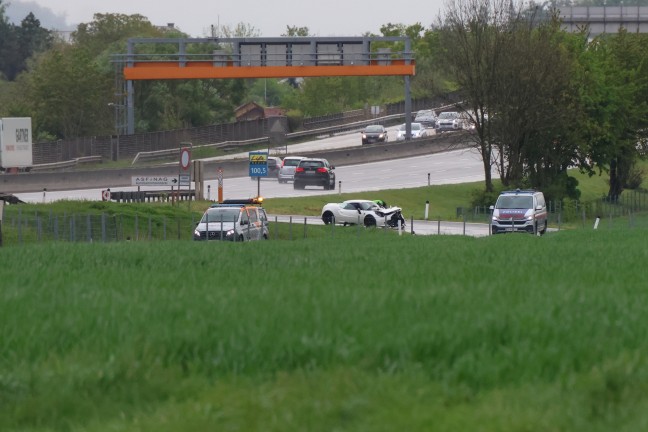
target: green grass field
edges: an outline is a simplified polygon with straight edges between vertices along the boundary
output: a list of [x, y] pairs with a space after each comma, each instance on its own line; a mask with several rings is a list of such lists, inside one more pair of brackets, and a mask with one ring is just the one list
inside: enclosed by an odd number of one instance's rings
[[[192, 226], [209, 202], [188, 205], [61, 202], [49, 205], [6, 206], [3, 230], [5, 245], [0, 250], [0, 432], [229, 431], [648, 431], [648, 276], [642, 270], [647, 258], [648, 219], [642, 216], [605, 218], [596, 232], [588, 223], [573, 222], [569, 229], [541, 237], [512, 235], [477, 238], [458, 236], [398, 236], [394, 231], [359, 229], [355, 227], [313, 227], [273, 225], [279, 241], [231, 243], [189, 241]], [[432, 217], [453, 218], [479, 183], [365, 194], [404, 207], [406, 216], [422, 217], [424, 201], [430, 199]], [[59, 214], [62, 227], [70, 225], [70, 216], [92, 212], [120, 221], [117, 241], [100, 242], [37, 240], [33, 220], [50, 223]], [[319, 214], [323, 203], [335, 200], [330, 195], [295, 199], [267, 199], [265, 206], [271, 214]], [[602, 178], [586, 178], [581, 182], [584, 196], [600, 197]], [[164, 228], [167, 241], [145, 241], [149, 222], [157, 240]], [[26, 242], [14, 243], [19, 233]]]
[[648, 257], [644, 229], [599, 231], [568, 230], [539, 238], [523, 235], [472, 238], [444, 236], [375, 236], [359, 242], [355, 237], [235, 244], [189, 242], [82, 244], [54, 242], [0, 250], [0, 431], [353, 431], [639, 431], [648, 426], [648, 276], [641, 270]]

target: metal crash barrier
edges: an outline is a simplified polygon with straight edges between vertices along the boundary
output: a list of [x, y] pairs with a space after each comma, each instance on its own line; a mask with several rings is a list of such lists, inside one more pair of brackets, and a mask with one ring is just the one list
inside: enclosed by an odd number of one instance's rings
[[175, 190], [159, 190], [157, 191], [104, 191], [104, 192], [109, 192], [109, 199], [112, 201], [116, 201], [121, 203], [126, 202], [149, 202], [184, 201], [191, 201], [195, 195], [195, 190], [183, 190], [179, 191]]

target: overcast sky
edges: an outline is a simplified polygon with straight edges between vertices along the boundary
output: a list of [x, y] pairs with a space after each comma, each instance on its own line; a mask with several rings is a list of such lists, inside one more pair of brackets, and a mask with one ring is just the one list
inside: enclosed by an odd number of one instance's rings
[[387, 23], [411, 25], [418, 22], [427, 28], [434, 22], [444, 4], [442, 0], [243, 0], [82, 0], [4, 0], [4, 4], [9, 3], [6, 14], [18, 24], [31, 9], [44, 27], [61, 30], [72, 29], [79, 23], [92, 21], [94, 13], [111, 13], [140, 14], [146, 17], [155, 25], [174, 23], [177, 28], [192, 37], [208, 36], [212, 25], [234, 27], [239, 23], [248, 24], [260, 31], [260, 36], [267, 37], [279, 36], [286, 31], [286, 26], [308, 27], [312, 36], [360, 36], [367, 31], [378, 35], [380, 26]]

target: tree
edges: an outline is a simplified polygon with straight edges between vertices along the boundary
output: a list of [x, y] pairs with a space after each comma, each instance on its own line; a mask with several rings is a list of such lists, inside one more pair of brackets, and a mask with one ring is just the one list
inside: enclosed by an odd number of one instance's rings
[[241, 22], [232, 27], [227, 25], [220, 27], [218, 37], [231, 38], [256, 37], [260, 37], [260, 31], [250, 24]]
[[46, 131], [59, 138], [66, 138], [107, 133], [112, 129], [112, 116], [106, 101], [112, 100], [112, 79], [107, 77], [99, 68], [89, 53], [83, 49], [64, 44], [59, 44], [43, 55], [36, 62], [34, 68], [26, 81], [27, 92], [36, 126], [41, 132]]
[[92, 56], [99, 56], [107, 50], [113, 53], [125, 50], [126, 42], [129, 38], [138, 37], [163, 37], [164, 33], [150, 23], [146, 17], [138, 14], [129, 15], [123, 14], [102, 14], [98, 13], [93, 15], [93, 20], [88, 23], [80, 23], [71, 36], [73, 43], [85, 49], [88, 54]]
[[626, 187], [630, 186], [635, 164], [638, 158], [644, 154], [640, 144], [648, 132], [648, 65], [645, 60], [648, 56], [648, 36], [639, 34], [630, 34], [623, 30], [615, 35], [602, 35], [594, 40], [587, 51], [580, 57], [584, 107], [590, 119], [589, 137], [591, 160], [600, 170], [609, 172], [610, 180], [608, 195], [609, 200], [615, 202]]
[[18, 44], [18, 40], [14, 25], [10, 23], [5, 15], [5, 5], [0, 1], [0, 74], [10, 81], [14, 80], [19, 71], [19, 65], [21, 62], [18, 54], [19, 50]]
[[568, 36], [561, 29], [556, 16], [551, 21], [537, 21], [533, 10], [529, 12], [521, 3], [514, 4], [506, 0], [457, 0], [450, 3], [444, 21], [440, 22], [441, 61], [449, 77], [454, 78], [463, 101], [460, 107], [468, 113], [474, 126], [473, 139], [481, 155], [485, 174], [485, 189], [488, 194], [493, 190], [491, 167], [496, 166], [504, 186], [549, 188], [551, 197], [560, 198], [569, 190], [576, 190], [567, 180], [567, 168], [585, 163], [587, 159], [579, 127], [585, 120], [580, 106], [578, 87], [572, 77], [574, 69], [574, 49], [584, 44], [582, 35]]
[[309, 36], [309, 28], [304, 26], [304, 27], [291, 26], [287, 25], [286, 28], [286, 33], [285, 33], [280, 36], [285, 37], [304, 37]]
[[446, 6], [445, 17], [438, 22], [440, 51], [439, 62], [446, 75], [454, 80], [464, 98], [464, 105], [471, 114], [471, 119], [475, 126], [475, 144], [481, 155], [485, 177], [485, 191], [493, 192], [491, 169], [494, 162], [494, 142], [489, 124], [486, 120], [496, 104], [498, 74], [505, 48], [505, 36], [512, 27], [512, 23], [519, 19], [519, 10], [511, 16], [510, 3], [506, 0], [451, 0]]
[[499, 126], [492, 134], [498, 150], [498, 166], [503, 184], [518, 187], [528, 185], [546, 190], [551, 199], [560, 199], [569, 192], [574, 198], [577, 193], [567, 179], [567, 168], [587, 165], [587, 150], [582, 133], [582, 126], [587, 120], [583, 113], [579, 92], [580, 83], [574, 79], [576, 52], [584, 49], [586, 42], [584, 34], [571, 35], [561, 30], [559, 21], [555, 18], [550, 21], [544, 21], [532, 26], [520, 20], [512, 32], [507, 33], [505, 54], [502, 58], [495, 88], [497, 96], [493, 108]]

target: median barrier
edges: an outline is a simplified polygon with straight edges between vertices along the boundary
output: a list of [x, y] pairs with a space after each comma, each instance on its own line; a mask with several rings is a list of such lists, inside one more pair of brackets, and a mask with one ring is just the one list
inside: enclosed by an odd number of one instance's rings
[[[0, 174], [0, 192], [17, 193], [40, 192], [45, 188], [49, 191], [80, 189], [94, 189], [132, 186], [132, 176], [178, 176], [178, 164], [165, 164], [161, 165], [134, 168], [82, 170], [49, 172], [39, 172], [8, 174]], [[465, 132], [456, 132], [407, 141], [370, 144], [360, 147], [324, 150], [313, 152], [299, 152], [304, 156], [325, 158], [335, 166], [351, 165], [418, 156], [469, 147], [474, 144]], [[249, 159], [205, 160], [204, 173], [204, 180], [215, 180], [218, 176], [218, 168], [222, 169], [223, 178], [246, 177], [249, 173]]]

